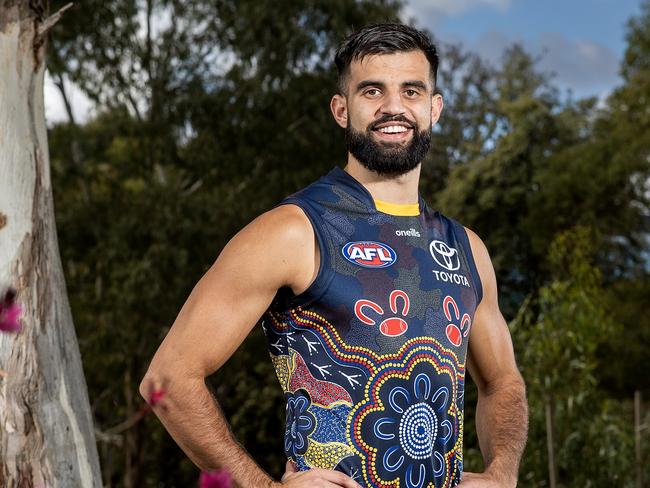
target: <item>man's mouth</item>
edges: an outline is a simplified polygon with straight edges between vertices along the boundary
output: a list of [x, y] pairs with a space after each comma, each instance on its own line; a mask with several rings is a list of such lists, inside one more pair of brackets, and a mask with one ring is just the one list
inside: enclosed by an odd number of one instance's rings
[[373, 128], [372, 131], [378, 133], [379, 138], [389, 141], [400, 141], [405, 139], [411, 131], [413, 127], [412, 126], [402, 122], [388, 122], [390, 123], [385, 123]]
[[397, 133], [406, 132], [410, 129], [409, 128], [404, 126], [398, 125], [391, 125], [389, 126], [381, 127], [373, 130], [375, 130], [383, 133], [390, 134]]

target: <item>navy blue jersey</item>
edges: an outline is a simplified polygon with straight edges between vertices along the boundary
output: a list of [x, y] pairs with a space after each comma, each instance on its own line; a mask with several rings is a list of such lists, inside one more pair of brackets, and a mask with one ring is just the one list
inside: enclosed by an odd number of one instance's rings
[[316, 279], [305, 292], [295, 297], [288, 288], [281, 288], [262, 321], [274, 367], [286, 397], [285, 453], [301, 470], [318, 467], [343, 471], [365, 487], [449, 487], [459, 484], [462, 473], [463, 409], [465, 366], [469, 335], [476, 308], [482, 297], [482, 289], [465, 229], [458, 223], [429, 208], [420, 196], [418, 215], [403, 216], [381, 212], [364, 186], [337, 166], [330, 173], [280, 203], [298, 205], [310, 219], [320, 248], [320, 266]]

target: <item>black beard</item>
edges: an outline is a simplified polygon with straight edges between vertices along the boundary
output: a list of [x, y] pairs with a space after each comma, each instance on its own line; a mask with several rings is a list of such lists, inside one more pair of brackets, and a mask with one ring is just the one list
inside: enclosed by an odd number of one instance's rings
[[[411, 171], [424, 159], [430, 148], [431, 142], [431, 130], [418, 131], [418, 125], [401, 116], [385, 116], [369, 125], [365, 132], [355, 131], [348, 122], [345, 132], [345, 136], [348, 151], [367, 169], [389, 177], [396, 177]], [[411, 125], [413, 132], [412, 140], [405, 146], [398, 144], [381, 142], [377, 142], [373, 139], [372, 132], [373, 128], [390, 121], [401, 121]]]

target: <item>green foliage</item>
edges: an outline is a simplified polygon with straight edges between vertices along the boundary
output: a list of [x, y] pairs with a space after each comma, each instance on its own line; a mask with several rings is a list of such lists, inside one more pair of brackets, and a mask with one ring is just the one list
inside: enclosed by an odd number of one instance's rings
[[[648, 197], [647, 184], [649, 175], [650, 133], [646, 121], [624, 122], [620, 99], [634, 98], [627, 91], [637, 89], [630, 85], [616, 92], [607, 110], [597, 110], [595, 100], [561, 103], [543, 76], [536, 72], [534, 62], [518, 48], [506, 53], [503, 67], [496, 76], [496, 91], [499, 95], [495, 102], [499, 131], [484, 142], [494, 146], [491, 152], [451, 168], [446, 186], [437, 196], [437, 203], [441, 210], [455, 217], [481, 235], [490, 250], [504, 300], [504, 310], [509, 314], [513, 313], [526, 295], [548, 279], [551, 272], [545, 261], [548, 245], [557, 234], [577, 225], [589, 226], [597, 232], [599, 265], [605, 273], [606, 281], [635, 272], [644, 258], [643, 253], [646, 246]], [[638, 106], [639, 118], [648, 111]]]
[[[629, 403], [608, 399], [597, 388], [596, 370], [600, 359], [597, 353], [599, 347], [621, 330], [604, 306], [605, 296], [599, 270], [593, 266], [595, 252], [593, 231], [583, 226], [559, 234], [550, 247], [548, 259], [554, 279], [533, 297], [525, 302], [517, 317], [511, 325], [522, 373], [527, 383], [530, 408], [530, 438], [528, 450], [522, 464], [522, 476], [533, 486], [545, 486], [542, 482], [546, 477], [546, 404], [553, 405], [554, 417], [555, 456], [558, 460], [559, 486], [632, 486], [630, 474], [634, 468], [632, 460], [621, 452], [631, 453], [633, 449], [632, 426], [630, 422]], [[576, 468], [575, 459], [588, 459], [593, 461]]]
[[582, 393], [591, 389], [595, 384], [593, 373], [597, 363], [595, 353], [599, 345], [611, 335], [614, 325], [603, 307], [604, 295], [599, 271], [593, 266], [593, 232], [587, 228], [578, 227], [559, 235], [551, 245], [548, 259], [554, 275], [554, 280], [541, 288], [534, 300], [526, 300], [515, 321], [518, 340], [522, 374], [526, 377], [529, 394], [544, 397], [567, 398], [577, 392]]
[[434, 195], [444, 188], [451, 167], [471, 161], [481, 156], [485, 156], [491, 149], [488, 142], [492, 140], [499, 129], [500, 119], [496, 109], [496, 101], [494, 96], [495, 82], [495, 70], [487, 65], [478, 55], [464, 51], [459, 45], [442, 45], [441, 46], [444, 61], [439, 68], [437, 89], [443, 96], [445, 107], [442, 117], [434, 128], [432, 147], [429, 154], [422, 167], [421, 178], [421, 191], [425, 196]]
[[456, 166], [451, 170], [447, 186], [438, 195], [438, 206], [446, 213], [454, 216], [481, 235], [492, 253], [493, 262], [503, 292], [514, 299], [521, 301], [515, 290], [530, 290], [540, 267], [540, 256], [533, 252], [531, 237], [525, 230], [531, 206], [530, 202], [535, 190], [535, 174], [543, 163], [545, 155], [553, 149], [554, 141], [566, 136], [552, 112], [552, 107], [542, 100], [528, 96], [523, 96], [512, 102], [503, 101], [501, 105], [505, 118], [505, 124], [512, 127], [506, 134], [499, 138], [493, 151], [477, 160]]
[[646, 0], [640, 3], [641, 12], [640, 15], [634, 17], [629, 20], [626, 38], [627, 38], [627, 46], [624, 63], [622, 67], [622, 73], [629, 82], [634, 76], [644, 71], [647, 73], [650, 69], [650, 3]]
[[650, 339], [650, 280], [648, 276], [619, 280], [609, 288], [605, 298], [607, 309], [616, 310], [616, 317], [620, 324], [619, 333], [615, 334], [604, 344], [599, 349], [599, 360], [598, 374], [601, 385], [608, 390], [619, 396], [631, 398], [635, 390], [650, 391], [650, 377], [646, 374], [640, 373], [647, 369], [648, 359], [648, 346]]

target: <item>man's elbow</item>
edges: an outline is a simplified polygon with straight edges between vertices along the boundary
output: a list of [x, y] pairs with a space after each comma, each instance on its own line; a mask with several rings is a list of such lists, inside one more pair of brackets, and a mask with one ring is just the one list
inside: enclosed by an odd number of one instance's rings
[[180, 373], [172, 368], [165, 367], [163, 362], [153, 360], [139, 386], [140, 394], [150, 407], [154, 407], [162, 402], [164, 398], [175, 394], [175, 390], [180, 386], [177, 377]]
[[166, 394], [163, 384], [164, 384], [163, 375], [149, 367], [139, 386], [139, 392], [143, 399], [151, 406], [154, 407], [159, 396]]
[[140, 383], [139, 388], [139, 393], [150, 406], [154, 407], [162, 402], [165, 398], [172, 397], [181, 397], [187, 394], [188, 389], [193, 389], [205, 385], [205, 377], [197, 371], [191, 371], [188, 367], [183, 367], [176, 363], [174, 367], [165, 366], [166, 361], [156, 361], [155, 357]]
[[494, 394], [501, 394], [505, 391], [510, 391], [519, 395], [523, 395], [525, 399], [526, 393], [526, 385], [519, 371], [510, 371], [483, 383], [482, 385], [479, 385], [479, 392], [487, 396], [490, 396]]

